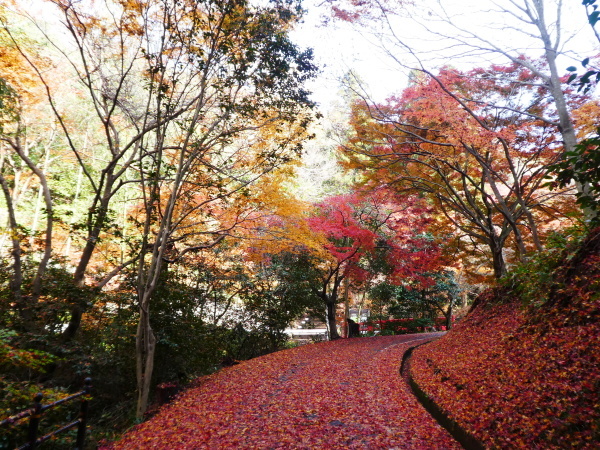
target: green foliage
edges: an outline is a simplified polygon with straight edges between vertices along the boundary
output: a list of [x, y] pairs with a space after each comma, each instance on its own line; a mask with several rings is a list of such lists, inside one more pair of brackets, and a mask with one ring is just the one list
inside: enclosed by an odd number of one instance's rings
[[234, 359], [246, 359], [277, 350], [285, 347], [289, 337], [283, 332], [291, 322], [305, 314], [324, 320], [322, 301], [315, 293], [313, 287], [319, 275], [315, 262], [307, 252], [289, 252], [285, 251], [270, 257], [262, 263], [259, 271], [253, 279], [247, 281], [248, 287], [241, 295], [246, 316], [245, 325], [239, 324], [232, 330], [232, 345], [227, 352]]
[[383, 328], [379, 334], [379, 335], [384, 336], [391, 336], [396, 334], [396, 331], [392, 329], [388, 328]]
[[281, 349], [285, 347], [286, 337], [282, 332], [270, 330], [264, 326], [253, 327], [248, 330], [240, 322], [232, 329], [227, 331], [224, 336], [223, 356], [220, 362], [226, 366], [238, 360], [246, 360], [267, 354]]
[[[565, 69], [571, 73], [567, 81], [567, 83], [576, 85], [578, 87], [577, 92], [588, 93], [592, 87], [594, 87], [600, 80], [600, 71], [596, 69], [588, 67], [590, 59], [586, 57], [581, 63], [584, 70], [584, 74], [578, 75], [576, 66], [570, 66]], [[596, 11], [595, 13], [595, 22], [597, 21], [597, 17], [600, 12]]]
[[263, 264], [259, 273], [253, 281], [252, 287], [245, 299], [246, 307], [253, 316], [254, 320], [262, 322], [270, 329], [282, 331], [296, 318], [308, 311], [312, 316], [324, 319], [322, 309], [322, 301], [316, 294], [313, 288], [320, 275], [315, 262], [307, 252], [283, 252], [272, 256]]
[[11, 340], [17, 338], [17, 332], [10, 330], [0, 329], [0, 366], [6, 370], [7, 366], [11, 366], [17, 368], [22, 368], [39, 372], [45, 372], [46, 366], [56, 360], [55, 356], [43, 351], [35, 350], [24, 350], [12, 345]]
[[[590, 66], [590, 58], [586, 57], [580, 62], [585, 72], [581, 75], [578, 75], [576, 66], [570, 66], [565, 69], [571, 73], [567, 80], [567, 84], [572, 84], [578, 87], [577, 91], [587, 93], [600, 81], [600, 70], [596, 67]], [[600, 11], [598, 11], [597, 0], [583, 0], [581, 4], [585, 7], [589, 25], [594, 29], [600, 18]], [[595, 37], [598, 37], [597, 32]]]
[[[597, 226], [600, 222], [600, 128], [598, 128], [595, 135], [583, 140], [570, 152], [565, 152], [562, 159], [550, 168], [556, 178], [553, 182], [549, 183], [550, 187], [558, 186], [563, 187], [573, 182], [578, 183], [582, 188], [577, 191], [577, 202], [584, 210], [591, 211], [593, 216], [589, 218], [591, 227]], [[600, 82], [600, 70], [590, 64], [590, 58], [586, 58], [580, 63], [585, 71], [583, 75], [578, 75], [576, 66], [567, 67], [567, 71], [572, 72], [566, 82], [578, 86], [577, 91], [587, 93]], [[587, 11], [589, 25], [594, 28], [600, 17], [596, 0], [584, 0], [582, 3]]]
[[593, 211], [595, 215], [592, 219], [592, 226], [600, 224], [600, 128], [598, 128], [596, 135], [584, 140], [578, 144], [572, 152], [565, 152], [562, 159], [550, 168], [556, 176], [556, 182], [561, 188], [572, 182], [578, 183], [586, 189], [582, 192], [577, 192], [577, 203], [583, 208]]
[[[10, 284], [12, 273], [12, 267], [8, 260], [0, 260], [0, 314], [0, 326], [19, 330], [24, 329], [38, 334], [44, 340], [50, 340], [58, 338], [70, 317], [70, 309], [73, 304], [77, 304], [83, 307], [91, 306], [99, 294], [94, 289], [87, 286], [76, 286], [73, 282], [72, 274], [68, 265], [60, 258], [54, 258], [50, 263], [42, 278], [42, 287], [40, 300], [36, 302], [27, 302], [21, 305], [15, 305]], [[34, 254], [28, 254], [23, 263], [23, 282], [22, 295], [26, 298], [32, 298], [32, 281], [35, 277], [37, 268]], [[24, 323], [24, 317], [30, 317], [27, 323]]]
[[548, 237], [546, 249], [542, 252], [535, 253], [525, 262], [513, 267], [507, 275], [500, 280], [500, 284], [518, 295], [524, 304], [539, 306], [547, 302], [552, 286], [555, 282], [554, 273], [560, 263], [573, 256], [585, 235], [585, 231], [581, 228], [572, 228], [558, 232], [554, 232]]
[[185, 383], [196, 376], [213, 371], [218, 365], [225, 351], [229, 334], [227, 324], [216, 321], [205, 312], [210, 306], [220, 311], [227, 307], [228, 290], [231, 286], [223, 280], [213, 280], [208, 268], [197, 267], [191, 274], [182, 274], [175, 271], [164, 272], [155, 294], [151, 322], [157, 341], [154, 376], [155, 384], [166, 382]]
[[[373, 299], [378, 311], [385, 312], [384, 317], [391, 316], [398, 319], [403, 318], [433, 318], [438, 316], [455, 303], [458, 297], [460, 290], [452, 271], [443, 271], [426, 275], [435, 282], [430, 287], [416, 286], [392, 285], [384, 282], [376, 285], [369, 291], [369, 296]], [[432, 323], [424, 326], [434, 325]]]
[[[13, 330], [0, 329], [0, 389], [3, 394], [0, 398], [0, 420], [13, 415], [32, 406], [34, 396], [41, 391], [44, 395], [43, 403], [50, 403], [66, 395], [65, 389], [44, 387], [37, 382], [57, 360], [56, 356], [44, 351], [20, 348], [24, 343], [18, 334]], [[22, 421], [0, 429], [0, 449], [11, 449], [23, 444], [26, 438], [27, 421]], [[40, 432], [45, 433], [53, 428], [58, 421], [65, 421], [65, 414], [66, 408], [58, 408], [46, 414], [40, 426]], [[61, 448], [59, 445], [54, 448]]]
[[385, 320], [371, 320], [365, 324], [368, 328], [367, 335], [372, 336], [376, 335], [387, 336], [418, 333], [423, 331], [427, 327], [435, 325], [436, 321], [430, 318], [424, 317], [419, 318], [408, 318]]
[[585, 188], [582, 192], [577, 192], [577, 202], [582, 208], [593, 211], [592, 226], [600, 224], [600, 128], [597, 128], [597, 134], [579, 143], [572, 152], [565, 152], [562, 159], [551, 167], [552, 171], [556, 178], [554, 182], [550, 183], [550, 187], [558, 186], [563, 188], [572, 182], [578, 183]]
[[[77, 288], [66, 265], [56, 259], [45, 274], [41, 302], [32, 310], [39, 324], [36, 332], [19, 335], [11, 329], [0, 332], [0, 365], [3, 375], [0, 384], [6, 395], [1, 412], [7, 416], [30, 405], [34, 394], [39, 391], [49, 392], [48, 398], [54, 398], [64, 390], [58, 386], [79, 388], [82, 380], [87, 376], [93, 377], [94, 395], [90, 408], [95, 438], [110, 437], [115, 430], [121, 430], [132, 424], [132, 407], [135, 391], [135, 360], [132, 356], [139, 314], [135, 291], [135, 273], [125, 273], [119, 284], [106, 293]], [[170, 265], [162, 275], [156, 291], [151, 321], [157, 340], [153, 387], [167, 382], [180, 387], [198, 376], [212, 372], [236, 360], [248, 359], [281, 349], [286, 345], [287, 337], [283, 331], [291, 321], [308, 310], [320, 308], [320, 300], [309, 290], [314, 267], [307, 255], [282, 254], [273, 257], [256, 278], [251, 278], [239, 264], [227, 264], [228, 270], [220, 270], [202, 264]], [[69, 320], [69, 299], [77, 299], [87, 311], [77, 339], [66, 345], [60, 341], [60, 331]], [[2, 323], [10, 329], [18, 318], [3, 295]], [[4, 292], [8, 293], [10, 268], [0, 271]], [[64, 422], [64, 414], [47, 416], [48, 427]], [[41, 379], [41, 369], [47, 369], [47, 375]], [[26, 271], [27, 279], [32, 278], [29, 267]], [[15, 435], [22, 435], [22, 430], [14, 429]]]
[[[43, 397], [42, 404], [51, 403], [69, 395], [66, 390], [59, 388], [48, 388], [35, 383], [11, 381], [0, 377], [0, 388], [3, 393], [3, 398], [0, 398], [0, 420], [32, 407], [34, 396], [41, 391]], [[62, 405], [45, 412], [41, 421], [39, 431], [40, 436], [56, 429], [58, 425], [76, 419], [78, 403], [76, 403], [74, 409], [72, 405]], [[0, 428], [0, 449], [13, 449], [26, 443], [28, 420], [21, 420], [7, 427]], [[72, 448], [74, 440], [63, 435], [52, 441], [52, 448], [59, 450]]]

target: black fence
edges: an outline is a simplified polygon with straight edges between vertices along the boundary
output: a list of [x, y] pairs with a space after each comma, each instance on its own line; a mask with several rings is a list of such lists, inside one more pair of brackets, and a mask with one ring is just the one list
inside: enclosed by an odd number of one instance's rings
[[[83, 450], [85, 438], [87, 422], [89, 397], [91, 393], [91, 378], [86, 378], [84, 384], [84, 389], [81, 391], [57, 401], [46, 405], [42, 405], [43, 393], [38, 393], [34, 398], [34, 403], [32, 408], [5, 419], [0, 422], [0, 427], [8, 427], [19, 421], [29, 418], [29, 422], [27, 442], [18, 448], [17, 450], [34, 449], [42, 443], [64, 431], [77, 427], [77, 436], [75, 446], [75, 450]], [[43, 436], [38, 437], [38, 430], [41, 419], [44, 412], [57, 406], [73, 400], [81, 397], [82, 400], [78, 419], [67, 424]]]

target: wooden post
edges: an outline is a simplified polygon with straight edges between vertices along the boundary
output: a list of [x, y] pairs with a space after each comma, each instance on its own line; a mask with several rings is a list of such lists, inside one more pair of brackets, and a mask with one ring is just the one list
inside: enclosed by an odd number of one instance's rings
[[28, 449], [35, 449], [36, 445], [38, 429], [41, 418], [42, 410], [42, 406], [41, 402], [43, 397], [43, 393], [39, 392], [34, 398], [34, 402], [33, 409], [29, 423], [28, 438]]
[[84, 394], [82, 397], [81, 407], [76, 441], [76, 450], [83, 450], [84, 446], [85, 437], [86, 431], [89, 401], [89, 396], [91, 392], [91, 378], [87, 377], [84, 382]]

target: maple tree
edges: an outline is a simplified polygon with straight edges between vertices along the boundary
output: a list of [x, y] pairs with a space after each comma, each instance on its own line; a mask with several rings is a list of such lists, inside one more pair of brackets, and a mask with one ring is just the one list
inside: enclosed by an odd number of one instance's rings
[[[512, 238], [518, 258], [524, 259], [531, 250], [542, 250], [545, 229], [539, 228], [562, 208], [568, 209], [568, 189], [551, 193], [544, 187], [549, 165], [557, 160], [563, 148], [554, 128], [538, 118], [550, 105], [543, 93], [529, 88], [536, 76], [516, 63], [508, 66], [493, 66], [488, 69], [475, 69], [466, 73], [449, 68], [442, 69], [437, 76], [429, 73], [413, 77], [413, 83], [398, 97], [393, 97], [384, 105], [371, 105], [361, 99], [353, 105], [352, 134], [340, 148], [347, 159], [347, 167], [368, 172], [367, 186], [385, 185], [425, 193], [457, 234], [467, 237], [475, 244], [488, 246], [496, 278], [506, 274], [505, 247]], [[511, 110], [520, 108], [519, 102], [529, 102], [533, 95], [533, 105], [527, 118]], [[503, 101], [512, 108], [496, 106]], [[506, 81], [508, 73], [513, 81]]]
[[[487, 99], [489, 104], [524, 117], [535, 116], [558, 133], [568, 154], [574, 153], [577, 140], [572, 109], [569, 105], [567, 79], [560, 65], [560, 57], [565, 54], [570, 35], [579, 32], [569, 28], [571, 24], [563, 19], [563, 15], [572, 13], [573, 6], [561, 0], [512, 0], [494, 9], [482, 7], [480, 11], [476, 2], [468, 9], [473, 9], [474, 20], [465, 20], [465, 14], [455, 12], [444, 2], [426, 7], [420, 7], [409, 2], [358, 2], [350, 1], [332, 2], [335, 6], [340, 2], [342, 7], [334, 7], [332, 17], [369, 28], [386, 54], [403, 71], [423, 71], [430, 74], [442, 64], [452, 65], [454, 59], [472, 64], [470, 57], [477, 54], [477, 61], [487, 57], [489, 61], [504, 61], [521, 67], [523, 72], [530, 72], [535, 78], [520, 81], [541, 92], [551, 105], [542, 112], [538, 110], [532, 112], [528, 104], [513, 105], [491, 98]], [[422, 47], [411, 31], [405, 31], [402, 25], [406, 21], [418, 26], [421, 31], [420, 41], [435, 43], [432, 48]], [[523, 56], [523, 49], [513, 42], [528, 42], [527, 48], [534, 48], [541, 54], [532, 54], [536, 58], [541, 57], [543, 65]], [[593, 1], [584, 1], [590, 24], [595, 25], [598, 18]], [[589, 186], [573, 178], [580, 196], [587, 197]], [[588, 220], [594, 217], [595, 212], [586, 206], [582, 209]], [[587, 81], [595, 74], [591, 68], [583, 75]], [[505, 71], [504, 82], [510, 82], [510, 76]], [[571, 165], [570, 169], [576, 171], [580, 168]], [[414, 30], [409, 26], [405, 30]]]
[[291, 268], [300, 263], [302, 270], [297, 273], [305, 283], [303, 289], [310, 287], [305, 299], [318, 298], [323, 309], [331, 339], [339, 338], [336, 321], [337, 305], [350, 289], [366, 292], [375, 278], [382, 276], [392, 283], [412, 282], [426, 285], [432, 281], [427, 273], [446, 263], [439, 243], [424, 235], [429, 222], [428, 209], [417, 196], [396, 195], [392, 191], [378, 190], [363, 193], [359, 192], [329, 197], [311, 207], [286, 195], [273, 195], [272, 189], [281, 194], [278, 182], [273, 178], [265, 187], [270, 199], [264, 198], [261, 205], [264, 216], [260, 234], [251, 238], [246, 257], [255, 272], [260, 272], [261, 268], [272, 270], [275, 260], [288, 259]]
[[[500, 14], [510, 18], [517, 26], [514, 30], [532, 37], [542, 45], [544, 64], [540, 66], [521, 56], [517, 50], [504, 47], [498, 42], [491, 42], [485, 38], [480, 38], [454, 24], [454, 29], [458, 31], [461, 37], [455, 37], [459, 40], [467, 34], [474, 38], [475, 42], [470, 44], [473, 48], [484, 49], [492, 53], [498, 54], [533, 74], [546, 83], [540, 87], [549, 95], [552, 100], [555, 116], [541, 114], [537, 115], [550, 125], [559, 125], [558, 130], [562, 138], [566, 151], [571, 151], [577, 142], [575, 130], [568, 107], [568, 102], [563, 89], [562, 73], [557, 63], [562, 43], [562, 29], [561, 24], [562, 4], [561, 0], [554, 2], [539, 0], [514, 0], [500, 10]], [[521, 114], [529, 114], [526, 109], [513, 108]]]
[[428, 221], [424, 214], [427, 209], [420, 203], [418, 198], [408, 196], [400, 197], [384, 191], [374, 191], [366, 195], [355, 194], [328, 198], [318, 205], [316, 214], [307, 220], [311, 229], [325, 237], [324, 248], [327, 252], [327, 257], [319, 265], [321, 273], [318, 286], [313, 288], [326, 307], [328, 326], [331, 340], [339, 337], [336, 327], [336, 307], [338, 303], [342, 281], [347, 278], [357, 286], [378, 275], [386, 277], [391, 283], [399, 283], [410, 278], [417, 282], [425, 284], [430, 282], [426, 274], [430, 268], [443, 264], [440, 247], [434, 243], [423, 245], [425, 240], [418, 233], [426, 228]]

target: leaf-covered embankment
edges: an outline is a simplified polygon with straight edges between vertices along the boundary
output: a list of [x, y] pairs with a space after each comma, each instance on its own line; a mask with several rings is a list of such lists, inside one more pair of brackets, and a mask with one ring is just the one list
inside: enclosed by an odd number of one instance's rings
[[600, 439], [600, 308], [600, 231], [596, 230], [573, 257], [566, 258], [554, 273], [552, 286], [546, 302], [541, 306], [524, 307], [518, 297], [504, 289], [489, 291], [480, 298], [476, 306], [462, 323], [441, 339], [416, 349], [411, 360], [411, 375], [422, 390], [452, 419], [486, 446], [492, 448], [596, 448]]
[[456, 449], [461, 448], [446, 431], [436, 423], [415, 399], [398, 372], [403, 353], [411, 346], [434, 338], [436, 334], [347, 339], [304, 346], [259, 357], [228, 368], [199, 380], [197, 387], [189, 389], [171, 404], [164, 407], [155, 417], [133, 429], [120, 440], [104, 449], [204, 449], [229, 449], [233, 448], [274, 449], [324, 448], [331, 449], [367, 448]]

